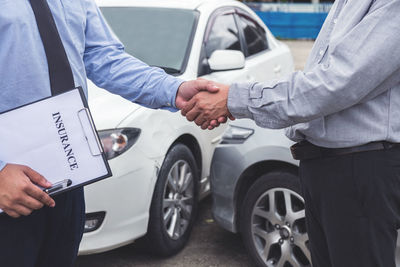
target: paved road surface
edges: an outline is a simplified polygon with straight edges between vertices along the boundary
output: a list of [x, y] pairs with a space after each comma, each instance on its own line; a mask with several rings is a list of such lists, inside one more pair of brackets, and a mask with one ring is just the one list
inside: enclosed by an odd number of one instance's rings
[[167, 267], [214, 267], [219, 266], [240, 267], [253, 266], [250, 259], [246, 253], [239, 236], [223, 230], [212, 220], [210, 207], [212, 198], [208, 197], [200, 203], [199, 217], [195, 226], [189, 243], [183, 251], [177, 255], [168, 259], [158, 259], [148, 253], [138, 245], [134, 244], [127, 246], [108, 252], [96, 255], [86, 256], [79, 257], [76, 267]]

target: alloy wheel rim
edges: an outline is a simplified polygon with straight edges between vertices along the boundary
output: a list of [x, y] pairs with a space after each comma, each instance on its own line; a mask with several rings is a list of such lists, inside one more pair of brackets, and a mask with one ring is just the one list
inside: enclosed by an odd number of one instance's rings
[[251, 226], [252, 240], [258, 254], [267, 266], [274, 267], [302, 267], [311, 266], [311, 259], [308, 244], [308, 236], [306, 231], [305, 220], [304, 199], [298, 194], [292, 190], [284, 188], [275, 188], [267, 191], [259, 197], [252, 211], [251, 220]]
[[192, 215], [194, 196], [194, 182], [192, 169], [188, 163], [184, 160], [178, 160], [171, 168], [169, 172], [164, 190], [163, 199], [163, 215], [164, 227], [169, 237], [175, 240], [179, 239], [186, 231]]

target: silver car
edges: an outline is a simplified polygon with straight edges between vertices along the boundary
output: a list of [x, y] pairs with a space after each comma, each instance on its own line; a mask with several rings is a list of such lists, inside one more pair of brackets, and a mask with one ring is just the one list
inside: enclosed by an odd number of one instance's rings
[[[218, 224], [229, 231], [241, 234], [246, 247], [257, 266], [275, 266], [296, 267], [311, 266], [311, 260], [308, 245], [308, 237], [305, 224], [304, 200], [301, 195], [300, 185], [298, 175], [298, 161], [293, 160], [290, 151], [290, 147], [293, 143], [285, 137], [283, 130], [272, 130], [260, 128], [252, 120], [239, 120], [230, 123], [222, 138], [220, 145], [216, 148], [213, 158], [211, 170], [211, 188], [213, 199], [213, 215]], [[400, 255], [398, 247], [397, 252], [397, 261]]]
[[297, 174], [298, 162], [292, 159], [290, 152], [291, 141], [285, 137], [282, 130], [270, 130], [257, 127], [252, 120], [239, 120], [231, 122], [214, 154], [211, 172], [211, 187], [213, 198], [213, 215], [216, 221], [224, 228], [235, 233], [240, 232], [247, 248], [252, 257], [259, 266], [310, 266], [310, 254], [307, 246], [308, 238], [305, 226], [304, 201], [301, 195], [299, 180]]

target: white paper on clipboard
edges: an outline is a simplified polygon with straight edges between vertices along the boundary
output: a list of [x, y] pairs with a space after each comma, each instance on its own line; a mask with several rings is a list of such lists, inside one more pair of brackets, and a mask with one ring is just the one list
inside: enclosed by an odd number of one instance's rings
[[0, 159], [5, 162], [26, 165], [30, 167], [41, 174], [53, 184], [67, 179], [71, 181], [69, 185], [61, 188], [53, 193], [57, 193], [94, 182], [111, 176], [111, 172], [104, 154], [81, 88], [76, 88], [65, 93], [38, 101], [0, 114]]

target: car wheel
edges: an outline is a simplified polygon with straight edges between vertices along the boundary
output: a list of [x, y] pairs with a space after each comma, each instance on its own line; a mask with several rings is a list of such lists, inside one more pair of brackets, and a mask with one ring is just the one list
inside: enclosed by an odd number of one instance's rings
[[147, 237], [147, 242], [152, 253], [162, 256], [169, 256], [177, 253], [184, 247], [189, 238], [197, 212], [198, 179], [197, 175], [198, 169], [193, 155], [189, 148], [182, 144], [176, 144], [169, 151], [160, 170], [157, 183], [154, 192], [150, 212], [150, 216]]
[[311, 266], [311, 259], [308, 244], [308, 238], [305, 221], [305, 209], [304, 201], [301, 195], [299, 179], [296, 175], [288, 172], [271, 172], [260, 177], [249, 189], [244, 200], [241, 211], [240, 223], [241, 231], [246, 248], [258, 266], [291, 267], [296, 267]]

